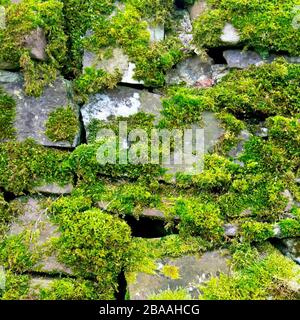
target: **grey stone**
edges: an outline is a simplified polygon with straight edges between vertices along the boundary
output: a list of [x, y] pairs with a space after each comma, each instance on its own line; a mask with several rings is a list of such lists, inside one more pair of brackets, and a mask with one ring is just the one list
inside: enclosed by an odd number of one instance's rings
[[194, 4], [188, 8], [188, 10], [190, 14], [191, 20], [193, 21], [199, 17], [204, 11], [208, 9], [207, 1], [205, 0], [196, 0]]
[[69, 194], [71, 193], [73, 189], [73, 185], [71, 183], [64, 186], [61, 186], [55, 183], [51, 183], [53, 184], [47, 184], [35, 187], [34, 188], [33, 190], [39, 193], [51, 194], [58, 195], [65, 194]]
[[[197, 298], [201, 293], [198, 286], [208, 281], [213, 276], [218, 276], [221, 272], [227, 274], [231, 273], [228, 265], [229, 257], [227, 251], [218, 251], [206, 252], [201, 257], [195, 256], [186, 256], [175, 259], [168, 258], [156, 261], [156, 269], [155, 274], [138, 273], [135, 282], [128, 284], [128, 291], [131, 300], [147, 300], [151, 295], [160, 293], [161, 291], [169, 289], [174, 290], [178, 288], [184, 288], [193, 298]], [[179, 279], [172, 279], [163, 274], [162, 270], [164, 266], [170, 266], [168, 265], [174, 266], [178, 269], [180, 277]]]
[[261, 125], [255, 133], [256, 136], [263, 138], [267, 138], [268, 136], [268, 128], [264, 127], [261, 127]]
[[223, 54], [228, 64], [229, 68], [236, 68], [243, 69], [248, 67], [251, 65], [256, 65], [256, 66], [260, 65], [264, 63], [262, 58], [255, 52], [251, 51], [231, 50], [225, 50]]
[[300, 264], [300, 238], [298, 237], [299, 238], [284, 239], [281, 241], [283, 253], [292, 259], [297, 263]]
[[228, 66], [224, 64], [215, 64], [211, 66], [212, 76], [212, 80], [213, 78], [214, 83], [217, 83], [221, 81], [229, 72]]
[[0, 84], [3, 83], [13, 83], [22, 81], [23, 78], [22, 78], [21, 74], [13, 72], [8, 71], [0, 70]]
[[[16, 75], [14, 83], [12, 75], [3, 79], [7, 82], [0, 82], [0, 85], [16, 100], [16, 117], [14, 125], [16, 130], [18, 141], [22, 141], [28, 138], [32, 138], [38, 143], [45, 146], [64, 147], [68, 148], [78, 146], [80, 135], [80, 123], [78, 118], [78, 132], [73, 142], [64, 141], [54, 142], [48, 139], [45, 134], [46, 125], [49, 115], [59, 107], [70, 105], [74, 108], [74, 112], [79, 115], [79, 107], [73, 103], [70, 82], [60, 77], [53, 84], [46, 87], [43, 93], [40, 97], [34, 97], [26, 96], [23, 89], [23, 82], [20, 77]], [[0, 80], [4, 78], [1, 76]]]
[[0, 5], [0, 30], [3, 29], [7, 28], [6, 27], [6, 12], [5, 7]]
[[29, 248], [31, 252], [39, 253], [39, 260], [36, 265], [32, 269], [32, 271], [48, 272], [53, 273], [63, 273], [70, 274], [72, 273], [70, 269], [58, 262], [55, 252], [49, 251], [49, 245], [51, 240], [59, 237], [58, 227], [51, 222], [47, 214], [47, 209], [43, 209], [41, 206], [41, 202], [37, 199], [29, 198], [26, 203], [23, 203], [24, 200], [20, 199], [23, 206], [23, 213], [10, 225], [9, 235], [18, 235], [24, 232], [29, 232], [32, 241]]
[[189, 86], [194, 86], [198, 83], [204, 80], [212, 79], [212, 72], [211, 68], [212, 64], [212, 59], [209, 58], [205, 61], [198, 56], [195, 56], [188, 58], [177, 65], [176, 68], [171, 70], [167, 72], [166, 80], [167, 84], [179, 84], [184, 82]]
[[45, 33], [43, 29], [39, 27], [38, 28], [34, 30], [29, 34], [25, 36], [23, 42], [23, 46], [28, 49], [29, 49], [31, 57], [38, 60], [43, 61], [47, 60], [47, 56], [46, 52], [47, 42]]
[[229, 151], [228, 155], [236, 159], [244, 152], [244, 147], [246, 142], [249, 141], [252, 135], [251, 134], [248, 130], [242, 130], [238, 136], [238, 144]]
[[238, 31], [232, 24], [228, 23], [226, 23], [222, 31], [222, 34], [220, 38], [224, 43], [231, 44], [237, 44], [240, 40], [240, 36]]
[[91, 96], [88, 103], [82, 107], [81, 111], [83, 119], [84, 125], [87, 131], [87, 136], [89, 135], [88, 130], [88, 126], [93, 119], [107, 121], [110, 116], [118, 117], [119, 116], [128, 117], [142, 111], [146, 113], [150, 113], [159, 116], [162, 107], [160, 99], [160, 95], [154, 94], [147, 91], [124, 87], [118, 87], [115, 89]]
[[285, 209], [284, 212], [290, 212], [292, 209], [295, 203], [294, 204], [294, 200], [293, 197], [291, 193], [287, 188], [286, 191], [285, 189], [283, 193], [282, 191], [282, 195], [286, 198], [288, 203], [287, 204]]
[[238, 226], [233, 224], [227, 224], [223, 226], [225, 234], [225, 236], [230, 237], [235, 237], [237, 235], [238, 231]]
[[195, 47], [192, 43], [193, 39], [193, 35], [192, 33], [193, 29], [189, 13], [187, 10], [180, 10], [179, 14], [181, 15], [178, 26], [176, 31], [179, 39], [182, 43], [183, 47], [189, 51], [193, 51]]
[[225, 131], [221, 126], [221, 122], [217, 119], [215, 114], [214, 113], [209, 111], [205, 111], [202, 115], [202, 116], [204, 124], [203, 130], [204, 128], [204, 143], [205, 141], [204, 149], [205, 153], [209, 152], [217, 143], [222, 136], [224, 135]]

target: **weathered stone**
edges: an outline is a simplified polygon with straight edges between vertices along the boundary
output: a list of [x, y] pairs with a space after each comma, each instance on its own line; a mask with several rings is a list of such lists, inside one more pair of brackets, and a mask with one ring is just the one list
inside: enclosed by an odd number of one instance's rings
[[6, 27], [6, 11], [4, 6], [0, 6], [0, 30], [3, 29], [7, 28]]
[[240, 41], [240, 37], [239, 33], [233, 25], [229, 23], [226, 23], [222, 32], [222, 34], [220, 38], [224, 43], [232, 44], [236, 44]]
[[83, 60], [83, 72], [85, 68], [92, 67], [97, 70], [101, 69], [113, 75], [117, 70], [122, 74], [122, 78], [121, 82], [131, 84], [143, 84], [143, 81], [139, 81], [134, 79], [135, 64], [130, 62], [128, 56], [124, 53], [122, 49], [118, 48], [113, 48], [111, 57], [107, 58], [100, 58], [94, 53], [87, 50], [84, 51]]
[[55, 273], [53, 272], [71, 274], [71, 270], [65, 266], [58, 262], [55, 252], [48, 252], [51, 239], [60, 237], [59, 236], [58, 228], [50, 220], [47, 214], [47, 209], [43, 209], [41, 206], [41, 202], [37, 199], [29, 198], [26, 204], [22, 202], [23, 208], [23, 213], [12, 223], [9, 231], [9, 235], [18, 235], [25, 231], [30, 233], [32, 240], [29, 249], [33, 252], [39, 252], [39, 260], [36, 265], [32, 269], [32, 271], [37, 271]]
[[203, 126], [204, 132], [204, 152], [206, 153], [210, 151], [216, 144], [226, 131], [222, 128], [221, 123], [216, 117], [216, 116], [213, 112], [205, 111], [207, 112], [203, 112], [202, 116], [204, 124], [204, 128]]
[[233, 224], [227, 224], [223, 226], [224, 230], [225, 236], [230, 237], [235, 237], [237, 235], [238, 231], [238, 226]]
[[23, 89], [23, 79], [18, 75], [14, 76], [5, 74], [0, 79], [0, 85], [16, 100], [16, 117], [14, 125], [16, 130], [18, 141], [22, 141], [28, 138], [32, 138], [38, 143], [47, 146], [66, 147], [66, 148], [78, 146], [80, 133], [80, 123], [78, 119], [78, 132], [73, 142], [64, 141], [54, 142], [48, 139], [46, 135], [45, 136], [46, 125], [49, 115], [59, 107], [68, 105], [73, 106], [74, 112], [79, 114], [79, 107], [75, 105], [72, 99], [72, 94], [70, 82], [65, 80], [61, 77], [56, 80], [53, 85], [46, 87], [42, 95], [38, 98], [26, 96]]
[[287, 188], [286, 191], [285, 189], [283, 193], [282, 191], [282, 195], [287, 199], [287, 204], [285, 209], [284, 212], [290, 212], [292, 209], [295, 203], [294, 204], [294, 200], [293, 197], [291, 193]]
[[300, 238], [293, 238], [291, 239], [283, 239], [281, 242], [282, 248], [283, 253], [292, 259], [299, 264], [300, 264]]
[[208, 6], [206, 0], [196, 0], [194, 4], [188, 8], [188, 10], [190, 14], [191, 20], [193, 21], [199, 17], [204, 11], [208, 9]]
[[192, 31], [193, 29], [189, 14], [187, 10], [180, 10], [179, 14], [181, 15], [179, 22], [177, 30], [176, 30], [178, 37], [182, 44], [185, 49], [189, 51], [193, 51], [194, 49], [194, 45], [192, 44], [193, 38]]
[[212, 64], [212, 59], [209, 58], [205, 61], [198, 56], [194, 56], [181, 62], [177, 65], [175, 69], [170, 70], [167, 74], [166, 79], [167, 84], [176, 84], [185, 83], [190, 86], [193, 86], [202, 81], [212, 80], [212, 72], [211, 68]]
[[17, 82], [22, 81], [22, 77], [21, 74], [7, 71], [1, 70], [0, 71], [0, 83], [13, 83]]
[[263, 138], [267, 138], [268, 136], [268, 128], [261, 126], [260, 126], [255, 133], [256, 136]]
[[34, 186], [34, 191], [38, 192], [39, 193], [51, 194], [58, 195], [65, 194], [69, 194], [71, 193], [73, 189], [73, 185], [72, 184], [68, 184], [64, 186], [61, 186], [55, 183], [51, 183], [53, 184], [47, 184], [35, 187]]
[[159, 116], [162, 107], [159, 95], [142, 90], [138, 90], [126, 87], [117, 87], [116, 89], [104, 92], [105, 93], [98, 94], [91, 96], [89, 102], [82, 107], [81, 111], [85, 128], [86, 128], [88, 137], [88, 126], [91, 121], [95, 119], [98, 120], [103, 120], [107, 121], [109, 117], [113, 116], [116, 117], [120, 116], [127, 117], [135, 114], [141, 111]]
[[212, 74], [212, 78], [215, 84], [221, 81], [223, 77], [225, 77], [229, 72], [228, 66], [224, 64], [215, 64], [211, 66]]
[[159, 219], [164, 220], [166, 218], [163, 212], [157, 209], [149, 208], [145, 209], [144, 209], [140, 215], [141, 217], [145, 217], [153, 219]]
[[244, 151], [244, 147], [246, 142], [251, 138], [251, 133], [247, 130], [242, 130], [238, 136], [238, 144], [229, 151], [228, 155], [236, 159], [240, 156], [241, 156]]
[[38, 28], [34, 30], [28, 35], [24, 37], [23, 43], [24, 47], [30, 50], [30, 54], [32, 58], [42, 61], [45, 61], [47, 58], [46, 50], [47, 44], [46, 36], [44, 31], [42, 28], [38, 27]]
[[[174, 290], [178, 288], [185, 288], [189, 294], [190, 293], [193, 298], [197, 298], [201, 294], [198, 287], [201, 284], [206, 282], [213, 276], [218, 276], [221, 272], [227, 274], [231, 273], [230, 272], [228, 264], [229, 258], [226, 251], [215, 251], [211, 252], [207, 252], [200, 257], [194, 256], [186, 256], [175, 259], [171, 259], [167, 258], [156, 262], [157, 267], [154, 275], [143, 273], [138, 273], [135, 282], [128, 284], [128, 291], [131, 300], [146, 300], [152, 295], [168, 289]], [[172, 279], [163, 274], [162, 270], [165, 265], [176, 266], [174, 267], [178, 268], [180, 279]]]
[[251, 51], [231, 50], [225, 50], [223, 54], [226, 60], [229, 67], [230, 68], [236, 68], [243, 69], [248, 67], [251, 65], [256, 65], [256, 66], [260, 65], [264, 63], [262, 58], [255, 52]]

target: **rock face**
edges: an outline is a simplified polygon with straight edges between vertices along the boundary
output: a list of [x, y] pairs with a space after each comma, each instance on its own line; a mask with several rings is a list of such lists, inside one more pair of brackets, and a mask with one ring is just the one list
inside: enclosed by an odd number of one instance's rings
[[38, 27], [38, 28], [32, 31], [29, 35], [25, 36], [23, 43], [24, 47], [30, 50], [30, 54], [32, 58], [42, 61], [45, 61], [47, 58], [46, 50], [47, 42], [44, 30], [42, 28]]
[[179, 84], [184, 82], [189, 86], [197, 86], [195, 85], [209, 79], [212, 80], [212, 72], [211, 67], [213, 62], [211, 58], [204, 62], [200, 57], [196, 56], [187, 59], [181, 62], [177, 65], [175, 69], [168, 71], [166, 79], [167, 84]]
[[75, 105], [72, 99], [72, 94], [69, 82], [60, 77], [56, 80], [54, 84], [46, 88], [41, 96], [37, 98], [26, 96], [23, 90], [23, 81], [21, 76], [17, 74], [1, 72], [0, 75], [0, 86], [14, 98], [16, 102], [16, 112], [15, 127], [17, 135], [17, 140], [21, 141], [32, 137], [36, 142], [45, 146], [64, 147], [73, 147], [78, 146], [80, 134], [80, 124], [78, 119], [78, 132], [72, 144], [66, 141], [56, 142], [51, 141], [45, 136], [46, 125], [49, 115], [59, 107], [69, 105], [73, 106], [75, 113], [79, 113], [79, 107]]
[[0, 6], [0, 30], [3, 29], [5, 29], [6, 25], [6, 15], [5, 8], [4, 6]]
[[239, 137], [237, 137], [239, 141], [237, 145], [230, 150], [229, 155], [230, 156], [236, 159], [240, 156], [241, 156], [244, 151], [244, 147], [246, 142], [251, 138], [251, 133], [247, 130], [242, 130], [238, 136]]
[[300, 264], [300, 238], [294, 238], [292, 239], [284, 239], [281, 241], [282, 249], [283, 253], [292, 259], [299, 264]]
[[24, 232], [29, 232], [32, 239], [29, 249], [35, 252], [39, 249], [39, 260], [35, 266], [34, 266], [32, 271], [37, 271], [55, 273], [62, 273], [71, 274], [71, 270], [65, 266], [58, 262], [56, 255], [52, 251], [51, 253], [47, 252], [48, 246], [51, 239], [59, 237], [59, 233], [56, 226], [51, 222], [47, 214], [47, 210], [41, 208], [41, 202], [37, 199], [29, 198], [25, 204], [23, 204], [23, 208], [24, 212], [13, 222], [10, 228], [9, 235], [18, 235]]
[[[136, 279], [135, 283], [129, 283], [128, 288], [129, 295], [131, 300], [147, 300], [151, 295], [160, 293], [163, 290], [169, 289], [174, 290], [178, 288], [185, 288], [188, 293], [194, 298], [198, 298], [201, 293], [198, 287], [201, 284], [206, 282], [213, 276], [218, 276], [221, 272], [229, 275], [229, 268], [228, 264], [229, 258], [225, 251], [215, 251], [211, 252], [207, 252], [200, 257], [194, 256], [187, 256], [175, 259], [167, 259], [159, 260], [155, 263], [157, 267], [154, 275], [143, 273], [138, 273]], [[179, 279], [172, 279], [163, 273], [164, 266], [173, 266], [179, 271]]]
[[120, 116], [127, 117], [142, 111], [146, 113], [150, 113], [158, 116], [162, 107], [160, 99], [160, 95], [151, 93], [147, 91], [134, 89], [120, 86], [113, 90], [107, 91], [101, 94], [98, 94], [91, 96], [89, 102], [81, 109], [84, 125], [87, 131], [88, 136], [88, 126], [92, 120], [108, 120], [109, 117], [113, 116], [117, 117]]
[[205, 111], [207, 112], [203, 112], [202, 116], [204, 124], [204, 152], [206, 153], [212, 149], [223, 135], [225, 131], [221, 126], [221, 122], [218, 120], [213, 112]]
[[240, 40], [240, 36], [238, 32], [235, 27], [231, 24], [230, 23], [226, 23], [223, 30], [222, 29], [222, 34], [220, 38], [224, 43], [231, 44], [237, 44]]
[[57, 184], [53, 183], [54, 184], [48, 184], [35, 187], [34, 190], [35, 191], [38, 193], [52, 194], [56, 195], [69, 194], [71, 193], [73, 189], [73, 185], [72, 184], [68, 184], [64, 186], [61, 186]]
[[192, 21], [199, 17], [204, 11], [208, 9], [208, 6], [206, 1], [204, 0], [196, 0], [194, 4], [188, 8], [190, 15]]
[[231, 50], [225, 50], [223, 54], [226, 60], [229, 67], [230, 68], [236, 68], [243, 69], [248, 67], [251, 65], [256, 65], [256, 66], [260, 65], [264, 63], [263, 59], [255, 52], [251, 51]]
[[193, 51], [194, 50], [194, 46], [192, 44], [193, 37], [192, 33], [193, 29], [189, 13], [187, 10], [180, 10], [179, 14], [181, 16], [177, 30], [178, 37], [182, 44], [185, 49], [189, 51]]

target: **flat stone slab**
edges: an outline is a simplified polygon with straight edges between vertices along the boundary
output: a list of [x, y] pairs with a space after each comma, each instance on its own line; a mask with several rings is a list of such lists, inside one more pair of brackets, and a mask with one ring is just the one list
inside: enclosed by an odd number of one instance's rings
[[78, 118], [78, 131], [73, 143], [65, 141], [54, 142], [48, 139], [45, 134], [46, 128], [46, 123], [50, 114], [58, 108], [63, 106], [72, 105], [75, 113], [79, 114], [79, 107], [73, 103], [70, 82], [60, 77], [55, 81], [53, 85], [46, 87], [42, 95], [36, 98], [34, 97], [26, 96], [23, 89], [23, 81], [21, 75], [19, 74], [0, 72], [0, 86], [16, 100], [16, 117], [14, 125], [16, 130], [16, 137], [18, 141], [22, 141], [28, 138], [32, 138], [38, 143], [45, 146], [70, 148], [71, 147], [75, 147], [79, 144], [80, 136], [80, 123]]
[[61, 186], [55, 183], [51, 183], [53, 184], [46, 184], [39, 186], [33, 188], [33, 190], [39, 193], [52, 194], [56, 195], [69, 194], [73, 191], [73, 186], [71, 183], [64, 186]]
[[[229, 275], [230, 271], [228, 263], [229, 257], [226, 251], [219, 251], [206, 252], [201, 256], [186, 256], [179, 258], [173, 259], [166, 258], [156, 262], [157, 267], [154, 275], [143, 273], [138, 273], [135, 282], [128, 285], [128, 291], [131, 300], [147, 300], [151, 295], [160, 293], [161, 291], [169, 289], [174, 290], [181, 288], [185, 288], [189, 294], [190, 293], [193, 298], [198, 298], [201, 293], [200, 292], [198, 286], [208, 281], [213, 276], [218, 276], [221, 272]], [[173, 266], [179, 271], [179, 279], [172, 279], [163, 273], [164, 266]]]
[[47, 253], [48, 246], [51, 239], [59, 237], [58, 227], [51, 222], [46, 209], [41, 208], [41, 200], [33, 198], [25, 199], [25, 202], [21, 197], [20, 201], [22, 204], [23, 212], [11, 225], [8, 235], [18, 235], [24, 232], [30, 232], [34, 239], [29, 249], [34, 252], [38, 249], [40, 253], [39, 260], [35, 266], [34, 266], [32, 271], [37, 271], [49, 273], [57, 273], [72, 274], [71, 270], [59, 262], [58, 261], [55, 252]]
[[150, 93], [148, 91], [119, 86], [115, 89], [91, 96], [88, 103], [82, 107], [81, 111], [84, 124], [88, 137], [88, 127], [92, 120], [97, 120], [108, 121], [110, 117], [129, 117], [139, 112], [143, 112], [153, 114], [159, 117], [162, 106], [160, 99], [161, 95]]
[[253, 51], [230, 50], [225, 50], [227, 51], [224, 51], [223, 55], [228, 64], [229, 68], [234, 68], [243, 69], [247, 68], [252, 65], [258, 66], [264, 63], [264, 61], [259, 54]]

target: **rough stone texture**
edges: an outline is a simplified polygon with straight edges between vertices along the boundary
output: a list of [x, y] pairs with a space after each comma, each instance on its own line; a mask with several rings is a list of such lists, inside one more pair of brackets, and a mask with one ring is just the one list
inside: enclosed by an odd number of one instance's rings
[[205, 111], [207, 112], [203, 112], [202, 116], [204, 124], [204, 144], [205, 142], [204, 149], [205, 153], [206, 153], [212, 149], [223, 135], [225, 131], [221, 126], [221, 122], [218, 120], [213, 112]]
[[190, 18], [189, 12], [186, 10], [180, 10], [179, 13], [181, 17], [179, 21], [179, 23], [178, 27], [176, 31], [178, 35], [178, 37], [182, 44], [185, 49], [189, 51], [193, 51], [194, 49], [194, 45], [192, 44], [193, 38], [192, 32], [193, 30], [192, 24]]
[[236, 44], [240, 41], [240, 37], [239, 33], [233, 25], [229, 23], [226, 23], [223, 30], [222, 29], [222, 34], [220, 38], [224, 43], [232, 44]]
[[215, 64], [211, 66], [212, 74], [212, 78], [215, 84], [221, 81], [223, 77], [225, 77], [229, 72], [228, 66], [224, 64]]
[[198, 17], [206, 10], [208, 9], [208, 6], [206, 1], [204, 0], [196, 0], [194, 4], [188, 8], [188, 10], [190, 14], [191, 20], [193, 21]]
[[46, 88], [41, 96], [37, 98], [26, 96], [23, 90], [23, 79], [18, 75], [13, 76], [12, 74], [4, 73], [0, 73], [0, 85], [16, 100], [16, 117], [14, 125], [17, 133], [17, 140], [22, 141], [28, 138], [33, 138], [36, 142], [45, 146], [64, 147], [68, 148], [77, 146], [79, 142], [80, 132], [80, 123], [78, 119], [78, 132], [72, 144], [66, 141], [58, 142], [54, 142], [48, 139], [45, 134], [46, 127], [45, 125], [48, 119], [49, 115], [59, 107], [63, 106], [72, 105], [74, 108], [74, 112], [79, 113], [79, 107], [73, 103], [71, 91], [69, 82], [60, 77], [51, 85]]
[[51, 183], [53, 184], [47, 184], [35, 187], [34, 186], [34, 191], [38, 192], [39, 193], [53, 194], [58, 195], [65, 194], [69, 194], [71, 193], [73, 189], [73, 185], [72, 184], [68, 184], [64, 186], [61, 186], [55, 183]]
[[251, 133], [247, 130], [242, 130], [240, 134], [238, 136], [239, 141], [237, 145], [230, 150], [228, 155], [234, 158], [238, 158], [244, 152], [244, 148], [245, 144], [251, 137]]
[[[23, 208], [24, 212], [12, 223], [9, 231], [9, 235], [18, 235], [25, 231], [30, 232], [33, 239], [29, 249], [33, 252], [36, 252], [41, 249], [38, 263], [34, 266], [32, 271], [37, 271], [55, 273], [62, 273], [71, 274], [71, 270], [57, 261], [55, 252], [51, 253], [47, 252], [49, 241], [53, 238], [59, 237], [59, 233], [56, 226], [51, 222], [47, 214], [47, 210], [42, 208], [40, 200], [33, 198], [29, 198], [27, 202], [23, 204]], [[35, 237], [37, 233], [38, 237]], [[20, 201], [22, 201], [21, 197]]]
[[111, 74], [113, 74], [117, 69], [121, 72], [122, 76], [121, 83], [136, 84], [143, 84], [143, 81], [139, 81], [134, 79], [135, 64], [130, 62], [128, 56], [124, 53], [122, 49], [118, 48], [114, 48], [112, 51], [112, 57], [105, 59], [106, 58], [101, 59], [94, 53], [87, 50], [84, 51], [83, 60], [83, 70], [88, 67], [92, 67], [97, 70], [102, 69]]
[[0, 6], [0, 30], [3, 29], [5, 29], [6, 25], [6, 11], [4, 6]]
[[120, 116], [127, 117], [142, 111], [146, 113], [150, 113], [159, 116], [159, 113], [162, 107], [161, 105], [160, 96], [143, 90], [138, 90], [131, 88], [120, 86], [113, 90], [107, 91], [101, 94], [98, 94], [91, 96], [89, 102], [82, 107], [81, 111], [85, 128], [86, 128], [88, 136], [88, 124], [94, 119], [107, 121], [109, 117], [113, 116], [117, 117]]
[[[155, 274], [151, 275], [143, 273], [138, 273], [136, 279], [135, 283], [129, 283], [128, 287], [129, 295], [131, 300], [146, 300], [150, 296], [158, 293], [163, 290], [171, 289], [174, 290], [180, 287], [185, 288], [190, 293], [193, 298], [198, 298], [200, 292], [197, 286], [209, 280], [213, 276], [218, 276], [221, 272], [227, 274], [230, 272], [228, 264], [229, 257], [225, 251], [215, 251], [211, 252], [207, 252], [200, 257], [194, 256], [186, 256], [175, 259], [168, 259], [158, 260], [156, 264], [157, 268]], [[170, 265], [175, 266], [179, 269], [180, 279], [176, 280], [171, 279], [163, 275], [161, 271], [164, 265]]]
[[224, 228], [224, 230], [225, 236], [230, 237], [235, 237], [237, 234], [239, 230], [238, 225], [231, 224], [227, 224], [223, 226]]
[[297, 263], [300, 264], [300, 238], [294, 238], [292, 239], [284, 239], [281, 241], [282, 249], [283, 253], [292, 259]]
[[30, 54], [32, 58], [42, 61], [45, 61], [47, 58], [46, 50], [47, 44], [46, 36], [44, 31], [42, 28], [38, 27], [38, 28], [32, 31], [29, 35], [25, 36], [23, 43], [24, 47], [30, 50]]
[[293, 197], [293, 196], [289, 190], [287, 188], [286, 191], [285, 189], [283, 193], [282, 191], [282, 195], [287, 199], [287, 204], [285, 209], [284, 212], [290, 212], [292, 209], [295, 203]]
[[22, 81], [22, 77], [21, 74], [7, 71], [1, 70], [0, 71], [0, 83], [13, 83]]
[[244, 69], [250, 66], [251, 65], [256, 65], [256, 66], [260, 65], [264, 63], [262, 58], [256, 52], [252, 51], [231, 50], [228, 50], [224, 51], [223, 55], [226, 60], [229, 67], [230, 68], [235, 68]]
[[202, 81], [212, 80], [212, 72], [211, 68], [213, 61], [209, 57], [206, 62], [197, 56], [193, 56], [179, 63], [176, 68], [171, 70], [167, 72], [166, 80], [167, 84], [176, 84], [185, 83], [190, 86], [193, 86]]

